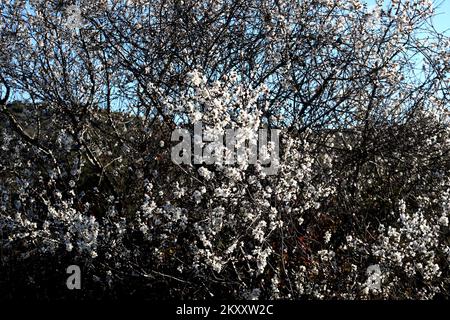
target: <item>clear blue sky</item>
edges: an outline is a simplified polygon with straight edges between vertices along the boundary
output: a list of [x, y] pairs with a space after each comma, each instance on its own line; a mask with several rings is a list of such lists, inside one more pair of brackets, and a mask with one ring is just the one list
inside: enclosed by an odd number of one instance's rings
[[436, 11], [440, 14], [435, 17], [434, 22], [438, 30], [442, 31], [446, 30], [448, 35], [449, 33], [450, 35], [450, 0], [443, 0], [445, 1], [441, 1], [437, 2], [437, 4], [441, 3], [441, 4]]
[[[434, 0], [433, 2], [437, 8], [436, 11], [435, 9], [437, 15], [434, 18], [434, 24], [437, 30], [442, 32], [445, 31], [449, 36], [450, 34], [450, 0]], [[371, 5], [375, 4], [375, 0], [364, 0], [370, 5]], [[385, 0], [385, 3], [391, 2], [389, 0]]]

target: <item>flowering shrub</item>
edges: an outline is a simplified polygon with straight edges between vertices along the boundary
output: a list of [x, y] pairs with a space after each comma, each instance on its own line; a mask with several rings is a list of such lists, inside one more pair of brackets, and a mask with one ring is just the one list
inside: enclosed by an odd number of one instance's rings
[[[360, 1], [185, 0], [77, 1], [77, 23], [63, 23], [69, 11], [51, 0], [0, 2], [0, 78], [2, 86], [0, 125], [0, 229], [1, 235], [0, 296], [7, 297], [20, 295], [66, 297], [69, 293], [60, 280], [67, 265], [80, 264], [86, 289], [80, 290], [80, 297], [210, 298], [269, 299], [333, 298], [344, 299], [416, 298], [427, 299], [449, 295], [450, 129], [449, 125], [450, 39], [427, 25], [435, 11], [430, 0], [398, 1], [369, 8]], [[174, 163], [171, 158], [173, 130], [182, 128], [194, 135], [194, 125], [200, 121], [206, 125], [207, 134], [216, 138], [232, 127], [242, 129], [235, 147], [244, 146], [258, 128], [281, 129], [277, 174], [271, 175], [264, 170], [267, 163]], [[21, 109], [13, 109], [13, 99], [22, 99]]]

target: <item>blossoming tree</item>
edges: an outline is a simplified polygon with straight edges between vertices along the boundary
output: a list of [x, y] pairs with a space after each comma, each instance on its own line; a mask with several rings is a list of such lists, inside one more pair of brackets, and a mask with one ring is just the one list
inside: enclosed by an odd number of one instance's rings
[[[359, 0], [151, 0], [57, 1], [53, 0], [0, 1], [0, 153], [0, 220], [1, 262], [0, 295], [21, 294], [58, 296], [67, 294], [66, 287], [47, 287], [70, 264], [82, 265], [89, 290], [79, 295], [160, 297], [209, 298], [218, 296], [253, 299], [299, 298], [431, 298], [449, 294], [450, 130], [449, 123], [450, 39], [434, 30], [431, 19], [438, 9], [428, 0], [394, 1], [369, 7]], [[245, 135], [235, 143], [243, 146], [254, 131], [260, 128], [281, 129], [277, 174], [266, 175], [263, 163], [176, 163], [171, 160], [172, 131], [183, 128], [194, 135], [194, 126], [202, 121], [211, 136], [220, 136], [227, 129], [240, 128]]]

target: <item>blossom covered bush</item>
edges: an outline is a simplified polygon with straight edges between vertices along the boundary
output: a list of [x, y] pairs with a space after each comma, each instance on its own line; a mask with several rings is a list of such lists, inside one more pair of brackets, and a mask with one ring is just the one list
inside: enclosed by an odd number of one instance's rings
[[[361, 1], [321, 0], [294, 1], [250, 0], [76, 1], [78, 19], [66, 17], [74, 13], [56, 1], [31, 1], [0, 2], [0, 78], [2, 85], [0, 125], [0, 228], [1, 232], [0, 297], [22, 296], [58, 298], [75, 295], [85, 298], [138, 296], [143, 298], [334, 299], [428, 299], [449, 296], [450, 132], [449, 102], [450, 38], [433, 30], [430, 18], [438, 11], [429, 0], [394, 1], [369, 7]], [[241, 128], [244, 136], [236, 142], [243, 145], [257, 128], [281, 129], [277, 174], [267, 175], [262, 164], [177, 164], [171, 160], [172, 132], [179, 127], [191, 130], [201, 120], [211, 136], [219, 136], [228, 128]], [[83, 289], [73, 294], [65, 286], [65, 267], [77, 263], [83, 271]], [[379, 278], [374, 280], [370, 270], [380, 270]], [[13, 108], [13, 100], [21, 100], [21, 108]]]

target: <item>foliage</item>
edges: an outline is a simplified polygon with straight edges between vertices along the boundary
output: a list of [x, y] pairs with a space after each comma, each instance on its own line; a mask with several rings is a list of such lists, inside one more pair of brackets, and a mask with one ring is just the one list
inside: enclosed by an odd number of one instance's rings
[[[0, 296], [66, 297], [69, 293], [60, 283], [69, 264], [81, 264], [86, 285], [79, 297], [206, 298], [217, 297], [276, 299], [324, 298], [355, 299], [449, 297], [450, 129], [449, 125], [450, 39], [433, 30], [430, 20], [435, 11], [430, 0], [394, 1], [369, 8], [357, 0], [227, 0], [77, 1], [81, 19], [67, 25], [69, 12], [62, 1], [0, 1], [1, 148], [0, 167], [0, 221], [1, 239]], [[172, 130], [180, 127], [189, 129], [201, 119], [216, 135], [230, 127], [282, 129], [279, 174], [265, 175], [260, 166], [176, 165], [170, 157]], [[378, 264], [382, 273], [380, 288], [368, 286], [367, 268]], [[21, 116], [6, 106], [15, 94], [27, 100]]]

